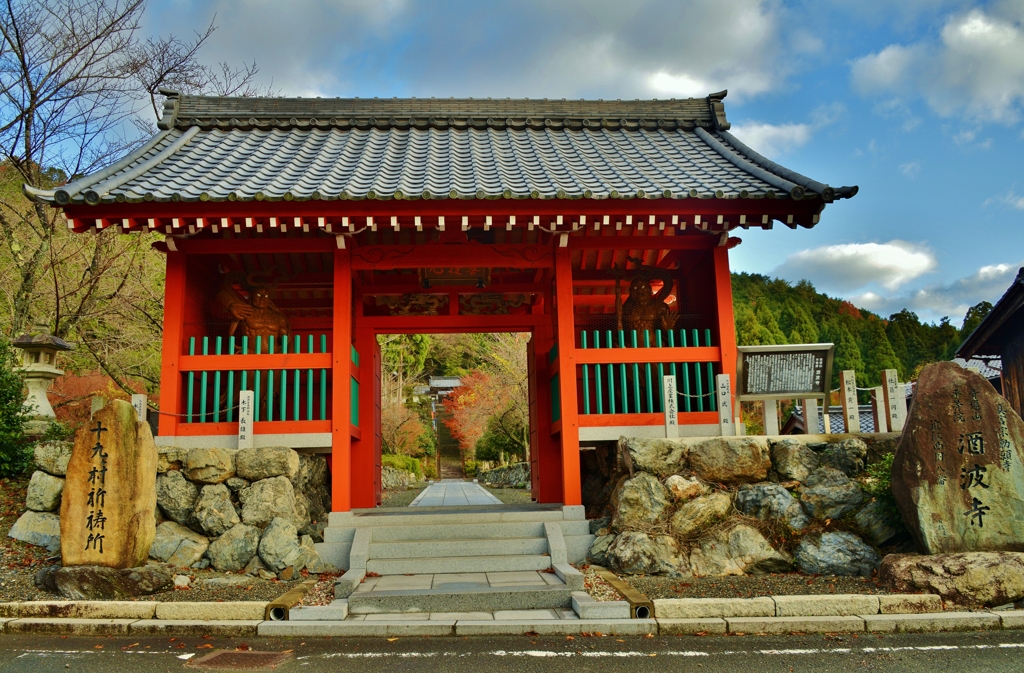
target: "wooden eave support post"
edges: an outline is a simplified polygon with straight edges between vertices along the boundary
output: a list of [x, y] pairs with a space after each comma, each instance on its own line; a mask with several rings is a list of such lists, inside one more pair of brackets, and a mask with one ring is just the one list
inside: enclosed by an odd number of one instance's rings
[[332, 404], [331, 417], [332, 439], [331, 474], [332, 484], [332, 512], [345, 512], [351, 509], [351, 391], [352, 301], [351, 259], [349, 249], [336, 249], [334, 251], [334, 268], [333, 337], [332, 348], [333, 364], [331, 384], [332, 392]]
[[186, 282], [185, 254], [174, 252], [167, 252], [166, 259], [164, 318], [164, 328], [162, 346], [161, 382], [159, 437], [175, 437], [178, 433], [179, 417], [182, 407], [182, 383], [179, 362], [182, 351]]
[[562, 501], [564, 505], [582, 505], [580, 472], [578, 406], [577, 393], [573, 299], [571, 259], [571, 251], [567, 248], [556, 248], [555, 253], [555, 299], [557, 315], [557, 337], [559, 376], [559, 388], [561, 408], [561, 431], [560, 435], [562, 466]]

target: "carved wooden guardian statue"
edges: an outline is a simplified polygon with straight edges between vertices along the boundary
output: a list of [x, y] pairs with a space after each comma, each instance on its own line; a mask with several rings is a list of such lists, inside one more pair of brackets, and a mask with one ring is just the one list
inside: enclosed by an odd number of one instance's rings
[[[630, 258], [627, 260], [640, 265], [630, 273], [623, 269], [616, 272], [616, 311], [619, 330], [636, 331], [641, 334], [645, 331], [664, 330], [673, 330], [678, 316], [665, 301], [672, 293], [674, 280], [671, 270], [643, 265], [639, 260]], [[620, 282], [622, 278], [630, 278], [628, 297], [624, 303], [621, 299]], [[662, 280], [662, 287], [654, 294], [651, 283], [652, 279]]]
[[218, 295], [218, 300], [233, 318], [228, 336], [233, 336], [240, 327], [241, 335], [253, 339], [257, 337], [267, 338], [271, 336], [280, 339], [290, 332], [288, 319], [271, 300], [270, 291], [281, 281], [259, 280], [258, 274], [249, 274], [245, 280], [250, 292], [248, 301], [234, 288], [233, 278], [234, 274], [227, 274]]

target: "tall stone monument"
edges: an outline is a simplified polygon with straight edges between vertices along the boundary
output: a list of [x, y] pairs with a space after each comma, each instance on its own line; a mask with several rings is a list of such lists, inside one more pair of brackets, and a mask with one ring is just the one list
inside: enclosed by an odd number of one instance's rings
[[906, 425], [895, 455], [892, 476], [892, 490], [905, 523], [923, 551], [930, 554], [976, 551], [1024, 551], [1024, 465], [1021, 453], [1024, 442], [1024, 423], [1007, 402], [985, 378], [952, 362], [943, 362], [926, 366], [920, 373]]
[[119, 568], [137, 567], [145, 564], [155, 535], [155, 525], [157, 452], [149, 425], [138, 421], [136, 411], [129, 402], [115, 400], [94, 414], [91, 421], [77, 432], [67, 472], [61, 508], [60, 525], [62, 562], [64, 566], [91, 565]]

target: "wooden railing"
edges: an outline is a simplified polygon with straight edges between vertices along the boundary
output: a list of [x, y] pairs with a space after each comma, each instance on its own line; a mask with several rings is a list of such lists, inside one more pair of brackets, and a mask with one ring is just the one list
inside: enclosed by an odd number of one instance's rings
[[575, 356], [581, 370], [582, 415], [625, 414], [661, 414], [664, 410], [661, 379], [666, 375], [675, 375], [680, 396], [679, 413], [717, 411], [714, 382], [717, 365], [721, 359], [720, 349], [711, 345], [711, 330], [705, 329], [702, 336], [696, 329], [664, 331], [585, 331], [580, 334], [580, 347]]
[[[328, 421], [331, 407], [331, 379], [332, 355], [328, 349], [329, 338], [326, 334], [305, 334], [280, 338], [214, 337], [189, 338], [188, 354], [179, 358], [184, 390], [183, 424], [222, 424], [213, 434], [229, 433], [232, 429], [223, 427], [224, 423], [237, 423], [238, 393], [243, 390], [252, 390], [255, 396], [254, 423], [273, 422], [288, 424], [278, 429], [286, 432], [289, 425], [295, 431], [302, 431], [296, 424]], [[353, 375], [351, 383], [352, 395], [351, 423], [358, 425], [358, 377]], [[352, 358], [358, 368], [359, 357], [353, 347]]]

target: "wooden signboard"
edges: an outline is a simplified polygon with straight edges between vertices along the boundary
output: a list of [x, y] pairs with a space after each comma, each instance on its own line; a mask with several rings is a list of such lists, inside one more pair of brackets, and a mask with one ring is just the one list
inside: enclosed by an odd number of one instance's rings
[[833, 356], [833, 343], [807, 344], [752, 346], [739, 346], [737, 398], [744, 401], [760, 400], [828, 398]]

